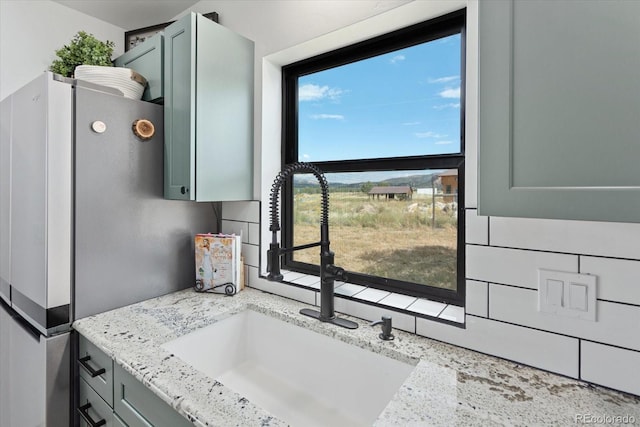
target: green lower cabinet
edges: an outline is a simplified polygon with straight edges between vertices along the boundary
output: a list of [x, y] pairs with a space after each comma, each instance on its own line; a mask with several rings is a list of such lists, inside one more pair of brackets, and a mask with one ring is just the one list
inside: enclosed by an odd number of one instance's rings
[[84, 379], [79, 378], [79, 400], [78, 413], [80, 416], [80, 427], [91, 427], [102, 426], [106, 427], [119, 426], [115, 423], [112, 409], [88, 384]]
[[121, 367], [116, 365], [114, 371], [114, 410], [117, 416], [130, 427], [181, 427], [191, 426], [193, 425], [177, 412]]
[[114, 414], [113, 419], [114, 423], [114, 427], [129, 427], [117, 416], [119, 415]]
[[81, 374], [78, 380], [78, 406], [76, 410], [80, 427], [185, 427], [194, 425], [186, 419], [134, 377], [117, 364], [103, 352], [81, 335], [79, 341], [78, 368]]

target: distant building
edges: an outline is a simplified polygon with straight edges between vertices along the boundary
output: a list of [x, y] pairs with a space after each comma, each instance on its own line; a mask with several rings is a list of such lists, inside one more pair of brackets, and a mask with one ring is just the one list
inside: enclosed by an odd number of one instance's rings
[[444, 194], [443, 201], [446, 203], [457, 202], [458, 186], [458, 173], [457, 169], [452, 169], [454, 170], [449, 170], [439, 175], [440, 181], [441, 179], [442, 189]]
[[371, 198], [375, 198], [379, 199], [381, 195], [384, 195], [387, 200], [396, 198], [402, 200], [411, 199], [413, 191], [410, 186], [381, 186], [377, 187], [373, 187], [368, 193]]

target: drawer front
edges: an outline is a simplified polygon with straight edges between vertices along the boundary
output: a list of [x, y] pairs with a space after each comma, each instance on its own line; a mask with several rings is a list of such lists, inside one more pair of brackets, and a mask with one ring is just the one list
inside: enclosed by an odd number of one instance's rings
[[79, 353], [78, 360], [80, 377], [86, 381], [104, 400], [109, 406], [113, 407], [113, 360], [84, 337], [80, 335], [79, 346]]
[[194, 426], [190, 422], [171, 407], [140, 382], [127, 372], [123, 368], [116, 364], [114, 368], [115, 397], [114, 402], [114, 409], [116, 414], [130, 427], [181, 427]]
[[80, 416], [80, 427], [95, 427], [99, 426], [108, 427], [117, 426], [113, 421], [113, 410], [81, 377], [79, 380], [79, 404], [77, 411]]

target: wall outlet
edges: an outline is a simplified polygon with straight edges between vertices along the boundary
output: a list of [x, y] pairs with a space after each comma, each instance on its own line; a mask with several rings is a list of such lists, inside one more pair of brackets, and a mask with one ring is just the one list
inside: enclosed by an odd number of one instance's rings
[[548, 313], [556, 314], [560, 316], [578, 318], [591, 321], [596, 321], [596, 282], [597, 277], [593, 275], [573, 273], [542, 269], [538, 269], [538, 311]]

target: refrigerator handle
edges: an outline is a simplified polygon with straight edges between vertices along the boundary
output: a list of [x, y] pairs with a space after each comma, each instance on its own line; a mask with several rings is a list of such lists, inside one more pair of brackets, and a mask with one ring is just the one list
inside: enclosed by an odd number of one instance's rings
[[88, 404], [83, 405], [78, 408], [78, 411], [80, 415], [89, 426], [94, 427], [98, 427], [102, 426], [106, 424], [106, 420], [102, 419], [98, 421], [97, 422], [92, 419], [87, 410], [91, 407], [91, 403], [86, 403]]
[[92, 367], [87, 363], [91, 358], [91, 356], [86, 356], [79, 359], [79, 362], [82, 367], [87, 370], [87, 372], [92, 376], [90, 377], [94, 378], [105, 373], [106, 372], [105, 368], [101, 368], [97, 370]]

